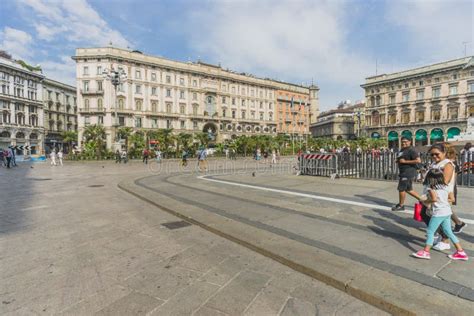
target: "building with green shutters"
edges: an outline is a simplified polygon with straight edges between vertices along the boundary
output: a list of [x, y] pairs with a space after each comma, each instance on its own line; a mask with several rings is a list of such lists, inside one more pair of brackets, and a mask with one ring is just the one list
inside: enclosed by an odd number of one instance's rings
[[414, 144], [419, 146], [428, 145], [441, 141], [446, 141], [466, 130], [468, 117], [474, 117], [474, 56], [462, 58], [390, 74], [384, 74], [366, 78], [366, 83], [360, 86], [365, 89], [366, 100], [364, 136], [375, 138], [386, 138], [390, 147], [395, 148], [400, 147], [400, 141], [403, 136], [412, 139]]

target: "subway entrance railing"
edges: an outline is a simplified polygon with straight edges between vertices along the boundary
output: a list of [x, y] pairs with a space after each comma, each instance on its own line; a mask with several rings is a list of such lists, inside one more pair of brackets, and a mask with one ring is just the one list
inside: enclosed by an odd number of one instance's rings
[[[299, 155], [299, 167], [301, 175], [325, 176], [334, 178], [339, 177], [367, 179], [382, 180], [398, 180], [398, 174], [397, 153], [388, 152], [371, 152], [355, 153], [323, 154], [315, 153]], [[458, 166], [457, 171], [456, 179], [458, 186], [469, 187], [474, 187], [474, 152], [460, 154], [456, 162]], [[427, 153], [420, 154], [422, 162], [418, 167], [419, 179], [421, 178], [424, 172], [431, 162], [430, 157]]]

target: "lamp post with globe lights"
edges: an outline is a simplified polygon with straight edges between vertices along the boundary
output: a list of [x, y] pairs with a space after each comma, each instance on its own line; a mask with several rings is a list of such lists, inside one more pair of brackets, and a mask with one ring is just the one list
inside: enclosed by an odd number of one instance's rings
[[122, 83], [126, 81], [127, 77], [126, 73], [125, 72], [122, 68], [118, 68], [117, 70], [112, 67], [110, 70], [105, 68], [102, 74], [105, 79], [110, 81], [114, 87], [115, 92], [114, 113], [114, 120], [113, 127], [115, 127], [115, 139], [117, 143], [118, 141], [118, 127], [119, 125], [117, 109], [118, 109], [118, 88]]

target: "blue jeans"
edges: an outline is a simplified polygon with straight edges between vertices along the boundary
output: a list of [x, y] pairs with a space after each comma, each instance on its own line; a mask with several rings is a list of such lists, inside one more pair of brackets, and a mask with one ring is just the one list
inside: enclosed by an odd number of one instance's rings
[[427, 232], [427, 239], [426, 244], [430, 246], [432, 246], [433, 245], [434, 237], [435, 232], [438, 230], [439, 226], [441, 226], [444, 232], [450, 240], [454, 243], [458, 243], [459, 241], [455, 235], [453, 233], [451, 227], [451, 217], [449, 214], [448, 216], [436, 217], [431, 217], [428, 227]]

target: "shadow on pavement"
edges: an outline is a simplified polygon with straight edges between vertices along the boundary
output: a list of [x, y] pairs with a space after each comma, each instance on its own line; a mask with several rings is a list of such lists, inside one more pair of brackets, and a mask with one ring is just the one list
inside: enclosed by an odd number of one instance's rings
[[353, 196], [358, 197], [366, 201], [373, 202], [377, 204], [382, 206], [386, 206], [390, 207], [394, 205], [394, 204], [385, 199], [372, 196], [364, 195], [360, 194], [356, 194]]
[[27, 178], [27, 177], [31, 172], [32, 163], [18, 163], [18, 167], [13, 167], [9, 169], [5, 168], [0, 168], [0, 196], [0, 235], [9, 234], [24, 230], [29, 225], [28, 220], [28, 214], [25, 210], [30, 204], [34, 196], [33, 189], [33, 181]]

